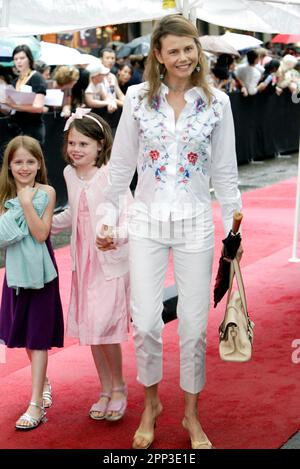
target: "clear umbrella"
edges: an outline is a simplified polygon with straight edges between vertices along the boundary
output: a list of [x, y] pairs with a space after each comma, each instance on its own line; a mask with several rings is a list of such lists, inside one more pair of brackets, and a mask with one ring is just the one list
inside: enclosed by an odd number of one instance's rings
[[17, 46], [25, 44], [29, 47], [32, 53], [35, 60], [40, 58], [40, 44], [38, 40], [33, 36], [23, 36], [25, 37], [19, 36], [21, 37], [0, 37], [0, 65], [10, 67], [14, 65], [14, 63], [12, 59], [12, 55], [13, 51]]
[[252, 36], [245, 34], [240, 34], [228, 32], [227, 32], [221, 36], [226, 42], [236, 49], [236, 50], [241, 51], [258, 47], [260, 47], [262, 43], [262, 41]]
[[119, 58], [126, 57], [130, 55], [140, 55], [147, 56], [149, 52], [150, 48], [151, 34], [148, 34], [134, 39], [130, 42], [121, 47], [117, 53], [117, 57]]
[[81, 61], [84, 54], [82, 54], [74, 48], [68, 47], [61, 44], [45, 42], [46, 41], [40, 41], [40, 49], [41, 53], [40, 56], [40, 60], [44, 61], [48, 65], [74, 65], [82, 63], [86, 63]]
[[206, 51], [215, 54], [228, 54], [233, 55], [237, 57], [241, 57], [238, 51], [224, 39], [220, 36], [214, 35], [206, 35], [199, 37], [199, 39], [200, 43], [204, 51]]

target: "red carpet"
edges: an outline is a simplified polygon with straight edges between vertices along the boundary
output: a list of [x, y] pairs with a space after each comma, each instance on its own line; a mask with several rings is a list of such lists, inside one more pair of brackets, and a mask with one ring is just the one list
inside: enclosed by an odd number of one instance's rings
[[[292, 362], [292, 341], [300, 338], [300, 293], [299, 289], [300, 265], [289, 263], [287, 258], [291, 257], [296, 185], [296, 178], [272, 186], [243, 194], [244, 213], [243, 230], [244, 257], [242, 263], [250, 314], [255, 323], [254, 356], [251, 362], [243, 364], [232, 364], [223, 362], [219, 359], [217, 330], [223, 314], [223, 305], [211, 310], [208, 329], [207, 368], [207, 384], [202, 394], [199, 408], [202, 425], [216, 448], [278, 448], [294, 433], [300, 428], [300, 366]], [[48, 412], [49, 421], [34, 431], [23, 433], [14, 431], [14, 422], [24, 410], [30, 395], [30, 369], [23, 350], [8, 350], [6, 365], [0, 365], [0, 448], [130, 448], [132, 436], [138, 424], [143, 400], [143, 389], [137, 384], [134, 352], [131, 340], [123, 346], [125, 375], [129, 388], [129, 409], [121, 422], [93, 421], [87, 417], [90, 406], [97, 399], [98, 385], [89, 347], [79, 347], [74, 339], [66, 338], [65, 349], [51, 351], [49, 359], [49, 375], [53, 384], [54, 405]], [[164, 379], [161, 385], [161, 394], [164, 410], [158, 422], [153, 448], [190, 448], [187, 433], [180, 427], [183, 409], [182, 394], [178, 388], [179, 374], [178, 366], [177, 321], [166, 325], [164, 332]], [[69, 292], [70, 270], [69, 247], [55, 251], [60, 271], [62, 300], [66, 311]], [[215, 219], [217, 223], [216, 240], [215, 273], [222, 234], [219, 208], [215, 206]], [[172, 283], [173, 279], [170, 265], [166, 284]]]

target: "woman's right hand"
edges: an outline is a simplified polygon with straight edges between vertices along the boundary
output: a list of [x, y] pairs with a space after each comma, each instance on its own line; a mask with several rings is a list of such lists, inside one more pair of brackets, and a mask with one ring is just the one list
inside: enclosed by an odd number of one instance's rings
[[113, 234], [113, 227], [111, 226], [106, 225], [102, 225], [99, 233], [96, 238], [96, 244], [97, 248], [103, 251], [106, 251], [116, 249], [116, 246], [114, 245]]

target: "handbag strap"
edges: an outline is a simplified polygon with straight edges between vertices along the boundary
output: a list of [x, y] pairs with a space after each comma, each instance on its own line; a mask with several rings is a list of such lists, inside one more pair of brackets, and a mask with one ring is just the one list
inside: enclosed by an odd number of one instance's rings
[[226, 308], [227, 308], [230, 299], [233, 283], [234, 275], [236, 276], [236, 280], [239, 292], [243, 307], [244, 312], [249, 322], [249, 320], [250, 320], [247, 308], [246, 298], [244, 285], [242, 276], [239, 263], [235, 256], [235, 258], [231, 261], [230, 270], [229, 288], [228, 292]]

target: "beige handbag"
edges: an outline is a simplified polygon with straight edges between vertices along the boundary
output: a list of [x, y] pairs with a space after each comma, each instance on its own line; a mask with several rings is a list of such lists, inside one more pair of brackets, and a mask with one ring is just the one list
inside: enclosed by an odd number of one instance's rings
[[[229, 288], [225, 313], [223, 320], [219, 327], [220, 340], [219, 347], [219, 353], [222, 360], [233, 362], [245, 362], [250, 360], [252, 355], [253, 339], [253, 333], [254, 323], [250, 320], [247, 309], [245, 291], [239, 264], [236, 258], [231, 261]], [[236, 275], [238, 290], [231, 293], [234, 275]]]

